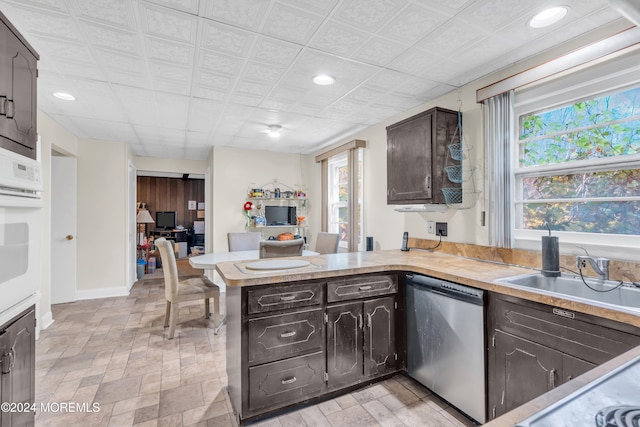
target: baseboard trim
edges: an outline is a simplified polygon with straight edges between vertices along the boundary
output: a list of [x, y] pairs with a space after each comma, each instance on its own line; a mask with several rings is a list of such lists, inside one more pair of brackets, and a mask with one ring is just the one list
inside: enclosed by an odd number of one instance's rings
[[124, 287], [118, 288], [105, 288], [86, 290], [76, 290], [76, 301], [83, 300], [95, 299], [126, 296], [129, 296], [129, 290]]
[[51, 310], [43, 315], [42, 316], [39, 320], [39, 329], [42, 330], [47, 329], [54, 321]]

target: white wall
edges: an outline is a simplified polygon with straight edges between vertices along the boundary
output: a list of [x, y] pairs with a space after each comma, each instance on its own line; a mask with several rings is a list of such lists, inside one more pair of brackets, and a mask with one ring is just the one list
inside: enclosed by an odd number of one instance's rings
[[41, 281], [40, 288], [41, 296], [39, 310], [39, 328], [46, 329], [53, 321], [51, 310], [51, 201], [51, 152], [52, 148], [67, 155], [76, 156], [78, 143], [77, 138], [57, 124], [46, 115], [38, 111], [38, 133], [40, 137], [41, 170], [43, 185], [43, 202], [41, 230]]
[[133, 161], [138, 171], [147, 171], [165, 173], [178, 173], [182, 174], [187, 173], [200, 174], [204, 174], [206, 169], [210, 165], [207, 160], [198, 161], [194, 160], [183, 160], [135, 156]]
[[[228, 232], [245, 231], [246, 218], [243, 212], [243, 205], [246, 200], [249, 188], [266, 184], [275, 180], [294, 188], [298, 185], [306, 185], [310, 175], [303, 165], [307, 164], [303, 155], [261, 151], [236, 149], [225, 147], [214, 147], [212, 158], [212, 182], [211, 207], [212, 233], [213, 239], [212, 246], [213, 252], [224, 252], [228, 250], [226, 237]], [[309, 221], [316, 223], [320, 219], [309, 217]], [[315, 197], [311, 194], [310, 205], [314, 204]]]
[[109, 142], [85, 139], [78, 141], [78, 213], [77, 242], [78, 258], [77, 295], [78, 299], [126, 295], [128, 287], [127, 264], [128, 229], [127, 225], [128, 207], [128, 160], [130, 153], [127, 144], [120, 142]]

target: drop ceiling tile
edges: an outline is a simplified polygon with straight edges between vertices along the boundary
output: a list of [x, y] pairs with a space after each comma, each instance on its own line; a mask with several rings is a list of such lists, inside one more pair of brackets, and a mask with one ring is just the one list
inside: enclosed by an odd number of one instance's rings
[[235, 56], [231, 56], [205, 50], [200, 50], [198, 57], [199, 68], [218, 73], [234, 77], [238, 75], [242, 68], [244, 61], [243, 59]]
[[187, 160], [204, 160], [208, 159], [211, 152], [211, 145], [201, 146], [195, 146], [189, 145], [184, 148], [184, 153], [183, 158]]
[[271, 94], [270, 98], [279, 101], [294, 103], [303, 98], [305, 91], [295, 88], [283, 86], [281, 85], [274, 90]]
[[258, 30], [264, 19], [265, 14], [270, 2], [262, 0], [218, 0], [214, 2], [210, 1], [205, 2], [205, 9], [202, 16], [218, 21], [221, 21], [236, 26], [254, 30]]
[[395, 58], [409, 47], [409, 45], [397, 43], [380, 37], [374, 37], [363, 45], [353, 56], [353, 59], [372, 64], [381, 66], [385, 65]]
[[189, 83], [185, 81], [169, 81], [171, 80], [154, 79], [153, 83], [153, 87], [156, 91], [161, 92], [172, 94], [181, 95], [187, 96], [191, 94], [191, 87]]
[[133, 74], [128, 72], [115, 70], [105, 70], [106, 73], [110, 82], [115, 84], [138, 88], [146, 89], [150, 89], [152, 87], [151, 83], [149, 79], [146, 75], [137, 74]]
[[[467, 68], [462, 64], [448, 59], [444, 59], [426, 68], [423, 72], [421, 76], [431, 81], [443, 83], [451, 80], [453, 76], [457, 76]], [[452, 82], [456, 85], [457, 85], [457, 82]]]
[[77, 0], [70, 2], [75, 11], [77, 16], [104, 24], [116, 26], [128, 30], [136, 30], [136, 26], [131, 1], [127, 0], [94, 0], [88, 1]]
[[108, 70], [124, 71], [131, 74], [136, 74], [142, 76], [146, 76], [147, 72], [147, 66], [143, 58], [135, 55], [126, 54], [98, 48], [99, 49], [94, 49], [95, 55], [102, 67]]
[[52, 11], [68, 13], [69, 11], [66, 3], [62, 0], [7, 0], [8, 3], [25, 6], [31, 6], [39, 8], [51, 10]]
[[140, 45], [138, 35], [134, 33], [102, 25], [84, 20], [80, 24], [82, 30], [92, 45], [131, 55], [142, 56], [142, 49]]
[[384, 94], [385, 92], [370, 87], [364, 86], [360, 86], [348, 94], [344, 100], [357, 102], [365, 104], [369, 103], [375, 100]]
[[195, 98], [191, 100], [191, 104], [189, 110], [188, 130], [204, 134], [209, 134], [214, 130], [217, 123], [224, 110], [224, 103]]
[[242, 57], [247, 56], [255, 37], [249, 32], [212, 21], [203, 21], [203, 30], [202, 39], [200, 43], [201, 47], [225, 53], [233, 54]]
[[161, 37], [180, 42], [195, 43], [198, 24], [198, 18], [191, 15], [168, 9], [149, 5], [144, 3], [139, 3], [139, 7], [142, 25], [142, 29], [146, 34]]
[[259, 105], [260, 108], [275, 110], [280, 111], [290, 111], [294, 109], [294, 108], [299, 109], [294, 102], [286, 102], [278, 100], [271, 99], [267, 99], [262, 101]]
[[115, 95], [111, 87], [108, 82], [86, 79], [69, 77], [65, 79], [73, 88], [76, 91], [92, 96], [104, 98], [115, 98]]
[[285, 3], [294, 6], [322, 15], [328, 15], [335, 6], [339, 0], [278, 0], [282, 3]]
[[415, 76], [419, 76], [425, 69], [430, 67], [435, 63], [439, 62], [442, 58], [425, 51], [415, 48], [411, 48], [390, 63], [386, 66], [391, 69]]
[[205, 99], [223, 102], [227, 99], [228, 93], [224, 91], [218, 91], [213, 89], [197, 86], [193, 86], [192, 92], [192, 96]]
[[111, 141], [127, 141], [135, 139], [136, 135], [133, 129], [129, 124], [95, 119], [90, 118], [74, 117], [73, 120], [81, 127], [87, 130], [87, 137], [93, 139]]
[[392, 92], [395, 94], [406, 95], [411, 96], [422, 99], [424, 98], [424, 94], [431, 90], [439, 84], [438, 82], [426, 79], [416, 77], [410, 79], [404, 84], [400, 86]]
[[159, 38], [147, 36], [145, 40], [147, 56], [148, 60], [162, 61], [185, 66], [192, 66], [194, 61], [194, 54], [195, 50], [194, 45], [174, 42]]
[[38, 36], [33, 37], [30, 37], [30, 41], [38, 52], [46, 52], [48, 58], [41, 57], [41, 62], [39, 62], [39, 67], [43, 60], [47, 59], [52, 60], [56, 60], [60, 59], [65, 60], [70, 60], [77, 63], [94, 63], [94, 59], [88, 44], [69, 42], [63, 40]]
[[440, 0], [415, 0], [415, 2], [423, 6], [435, 9], [440, 9], [449, 13], [453, 13], [458, 12], [462, 9], [477, 1], [483, 1], [481, 0], [447, 0], [445, 3]]
[[181, 81], [187, 83], [191, 80], [192, 68], [176, 66], [170, 64], [155, 62], [155, 61], [150, 64], [150, 69], [152, 77], [156, 79], [164, 79], [168, 80]]
[[334, 16], [339, 20], [349, 25], [372, 32], [377, 30], [387, 22], [407, 4], [404, 0], [346, 0], [339, 8], [337, 12]]
[[487, 0], [475, 3], [461, 12], [458, 17], [477, 26], [494, 30], [498, 29], [520, 16], [527, 10], [533, 7], [537, 4], [541, 4], [544, 0], [530, 0], [526, 2], [514, 2], [511, 0]]
[[280, 78], [284, 71], [284, 68], [272, 66], [270, 65], [258, 62], [251, 62], [247, 64], [244, 74], [244, 78], [255, 81], [272, 84], [277, 82]]
[[313, 39], [309, 45], [323, 51], [345, 56], [349, 56], [351, 52], [358, 48], [367, 40], [372, 36], [368, 33], [362, 32], [345, 25], [335, 22], [328, 22]]
[[231, 89], [235, 79], [229, 77], [214, 73], [203, 70], [201, 70], [197, 79], [198, 85], [201, 86], [207, 87], [221, 91], [227, 91]]
[[386, 92], [392, 90], [401, 85], [405, 83], [410, 77], [406, 74], [391, 70], [385, 69], [380, 71], [370, 78], [365, 82], [366, 85]]
[[239, 93], [247, 95], [254, 95], [264, 97], [268, 93], [272, 86], [268, 84], [264, 84], [245, 80], [241, 80], [243, 81], [238, 82], [235, 88], [236, 93]]
[[263, 28], [264, 33], [280, 39], [302, 44], [306, 44], [319, 26], [322, 21], [322, 17], [304, 11], [296, 8], [276, 3], [271, 10]]
[[186, 145], [187, 149], [204, 149], [202, 148], [210, 149], [212, 145], [210, 136], [209, 135], [210, 132], [200, 132], [193, 130], [188, 130], [186, 134]]
[[42, 35], [54, 38], [59, 38], [68, 41], [82, 43], [84, 40], [74, 21], [69, 15], [46, 11], [42, 9], [35, 9], [12, 3], [12, 9], [6, 12], [15, 11], [8, 16], [12, 23], [26, 36], [26, 34]]
[[256, 107], [260, 106], [264, 98], [265, 97], [254, 95], [250, 95], [238, 93], [230, 96], [229, 102], [240, 105]]
[[69, 61], [58, 61], [56, 64], [56, 68], [58, 72], [62, 74], [66, 74], [70, 76], [80, 77], [99, 80], [105, 80], [105, 76], [102, 69], [96, 65], [83, 63], [77, 63]]
[[[198, 14], [199, 8], [200, 0], [145, 0], [145, 1], [170, 8], [179, 11], [185, 12], [194, 15]], [[203, 0], [208, 1], [210, 0]]]
[[475, 27], [473, 24], [460, 19], [454, 19], [445, 26], [427, 37], [417, 44], [422, 50], [445, 57], [454, 57], [456, 52], [462, 50], [468, 45], [487, 37], [491, 33], [487, 30]]
[[382, 28], [379, 34], [383, 34], [387, 37], [397, 41], [413, 44], [435, 29], [449, 19], [450, 16], [413, 4], [402, 10], [402, 12]]
[[251, 52], [251, 58], [260, 61], [278, 66], [285, 67], [292, 63], [302, 49], [297, 45], [283, 41], [262, 37], [258, 37], [254, 47]]

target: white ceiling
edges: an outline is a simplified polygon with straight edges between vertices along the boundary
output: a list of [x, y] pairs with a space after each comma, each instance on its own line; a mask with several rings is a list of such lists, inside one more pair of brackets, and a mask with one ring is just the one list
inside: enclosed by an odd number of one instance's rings
[[[525, 23], [535, 12], [558, 2], [553, 0], [0, 0], [1, 9], [39, 53], [38, 108], [78, 137], [129, 142], [135, 155], [184, 159], [206, 159], [212, 145], [301, 153], [310, 153], [494, 71], [622, 17], [603, 0], [563, 0], [559, 3], [570, 6], [569, 15], [560, 23], [545, 29], [529, 29]], [[334, 86], [320, 87], [310, 82], [313, 76], [324, 71], [338, 79]], [[282, 125], [282, 136], [276, 141], [265, 134], [269, 124]], [[72, 103], [53, 98], [54, 91], [68, 91], [78, 98]]]

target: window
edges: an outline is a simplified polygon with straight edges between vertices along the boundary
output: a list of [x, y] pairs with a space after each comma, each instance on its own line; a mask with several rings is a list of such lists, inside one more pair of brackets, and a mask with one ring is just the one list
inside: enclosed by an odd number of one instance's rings
[[[565, 242], [589, 245], [600, 250], [599, 256], [617, 256], [629, 259], [629, 250], [637, 256], [640, 230], [640, 80], [637, 76], [639, 53], [603, 63], [533, 87], [516, 91], [514, 107], [515, 117], [515, 136], [513, 173], [514, 193], [513, 208], [515, 248], [536, 248], [525, 241], [539, 243], [540, 230], [546, 230], [547, 226]], [[603, 248], [611, 248], [619, 253], [603, 252]]]
[[519, 116], [519, 161], [515, 169], [517, 195], [516, 224], [523, 229], [544, 229], [547, 223], [552, 230], [563, 231], [632, 235], [640, 232], [640, 117], [640, 86], [628, 90], [606, 94], [582, 100], [541, 112]]
[[316, 157], [316, 162], [322, 162], [323, 172], [323, 223], [322, 230], [340, 234], [339, 247], [341, 251], [355, 251], [364, 250], [363, 213], [363, 153], [364, 141], [355, 140], [324, 154]]

